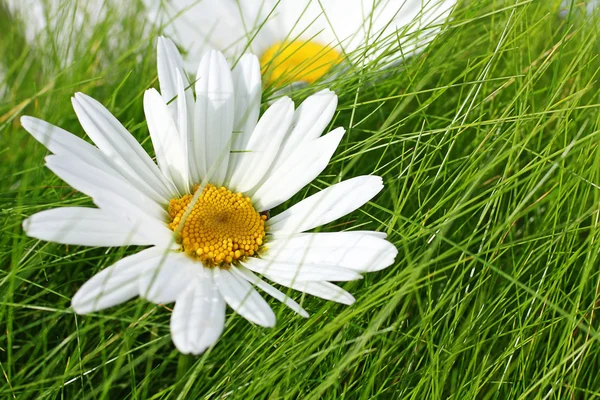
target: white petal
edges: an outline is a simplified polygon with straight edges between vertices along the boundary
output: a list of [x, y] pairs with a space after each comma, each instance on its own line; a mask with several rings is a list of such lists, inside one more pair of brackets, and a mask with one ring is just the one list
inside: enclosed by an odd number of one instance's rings
[[[307, 18], [303, 19], [303, 23], [298, 23], [294, 32], [300, 32], [300, 38], [306, 40], [314, 40], [332, 45], [339, 43], [344, 53], [357, 58], [378, 61], [381, 65], [391, 58], [397, 60], [399, 54], [387, 55], [383, 54], [386, 50], [402, 48], [402, 56], [411, 56], [421, 51], [435, 36], [440, 30], [440, 26], [448, 16], [457, 0], [389, 0], [379, 1], [345, 0], [343, 6], [335, 1], [309, 1]], [[316, 23], [306, 29], [305, 25], [311, 22], [310, 18], [321, 11], [324, 15], [318, 17]], [[298, 18], [287, 13], [287, 26]]]
[[152, 268], [158, 257], [159, 261], [167, 250], [155, 247], [152, 247], [131, 256], [125, 257], [111, 266], [101, 271], [85, 283], [74, 296], [72, 300], [72, 306], [76, 313], [81, 314], [85, 314], [101, 310], [124, 302], [138, 295], [138, 280], [148, 269]]
[[161, 94], [171, 113], [173, 120], [177, 122], [177, 128], [180, 135], [182, 147], [184, 154], [183, 161], [187, 166], [187, 151], [188, 137], [193, 134], [193, 125], [194, 99], [190, 83], [185, 74], [182, 58], [174, 43], [170, 39], [163, 37], [159, 37], [157, 48], [158, 78], [160, 84]]
[[150, 89], [145, 92], [144, 99], [144, 109], [149, 131], [155, 151], [158, 164], [164, 175], [170, 179], [174, 183], [180, 194], [185, 194], [189, 192], [188, 169], [180, 135], [168, 109], [159, 93], [154, 89]]
[[265, 260], [272, 260], [276, 262], [302, 262], [308, 264], [320, 265], [324, 269], [334, 266], [346, 268], [361, 272], [369, 272], [376, 271], [386, 268], [392, 264], [397, 254], [397, 250], [395, 246], [383, 238], [363, 232], [337, 232], [335, 233], [305, 233], [277, 239], [269, 242], [267, 251], [261, 257]]
[[95, 204], [107, 214], [119, 221], [123, 220], [127, 225], [137, 228], [154, 244], [164, 247], [170, 247], [174, 245], [173, 232], [168, 229], [165, 222], [167, 217], [165, 210], [125, 181], [86, 164], [81, 159], [71, 156], [46, 156], [47, 167], [68, 183], [74, 188], [91, 196]]
[[94, 197], [94, 202], [102, 211], [116, 219], [124, 221], [132, 226], [139, 227], [139, 229], [155, 245], [163, 248], [176, 249], [180, 247], [176, 242], [173, 232], [167, 226], [165, 222], [151, 217], [144, 213], [136, 203], [125, 199], [115, 197], [105, 193]]
[[386, 239], [387, 238], [387, 234], [385, 232], [375, 231], [353, 231], [351, 232], [359, 234], [358, 233], [372, 236], [378, 238], [382, 239]]
[[382, 179], [377, 176], [360, 176], [336, 184], [321, 191], [303, 200], [270, 220], [269, 228], [274, 235], [298, 233], [329, 223], [359, 208], [377, 194], [383, 187]]
[[184, 292], [177, 298], [170, 324], [172, 339], [179, 351], [185, 354], [201, 354], [218, 340], [224, 328], [225, 322], [225, 302], [211, 279], [212, 271], [204, 273], [199, 273]]
[[[346, 31], [353, 31], [358, 29], [361, 25], [353, 16], [357, 14], [360, 15], [360, 5], [356, 2], [364, 2], [364, 0], [345, 0], [341, 1], [329, 0], [327, 1], [291, 1], [281, 4], [277, 10], [281, 13], [282, 24], [290, 38], [295, 39], [307, 40], [332, 46], [335, 46], [338, 40], [342, 40], [347, 36]], [[346, 15], [346, 23], [338, 24], [330, 18], [334, 11], [338, 11], [338, 14]], [[373, 1], [368, 0], [369, 4]]]
[[285, 279], [304, 281], [347, 281], [361, 279], [361, 275], [354, 271], [344, 268], [333, 266], [324, 266], [316, 264], [307, 264], [302, 258], [294, 259], [287, 258], [287, 259], [280, 261], [278, 257], [278, 253], [275, 253], [271, 259], [267, 260], [265, 259], [251, 258], [241, 264], [255, 272], [265, 275], [274, 276]]
[[151, 302], [158, 304], [164, 304], [174, 302], [188, 286], [198, 269], [204, 268], [200, 262], [194, 263], [185, 253], [167, 253], [162, 261], [156, 264], [153, 268], [148, 270], [139, 280], [139, 293], [141, 297], [146, 299]]
[[116, 175], [121, 175], [108, 161], [99, 149], [80, 138], [62, 129], [37, 118], [25, 116], [21, 117], [21, 125], [37, 140], [49, 149], [53, 153], [57, 155], [72, 155], [81, 159], [90, 165]]
[[292, 121], [294, 106], [292, 101], [287, 97], [282, 97], [269, 107], [260, 119], [253, 132], [243, 152], [232, 155], [232, 158], [236, 156], [236, 168], [231, 177], [230, 182], [230, 186], [241, 192], [245, 192], [251, 189], [260, 182], [271, 165], [277, 154], [280, 144]]
[[254, 194], [255, 206], [260, 211], [271, 209], [287, 200], [316, 178], [326, 167], [339, 144], [345, 132], [344, 128], [338, 128], [330, 133], [316, 140], [302, 143], [300, 147], [291, 152], [279, 166], [274, 168], [268, 173], [268, 177]]
[[283, 143], [281, 153], [283, 159], [285, 160], [286, 156], [295, 150], [300, 143], [311, 141], [318, 138], [330, 123], [337, 106], [337, 98], [336, 94], [328, 89], [325, 89], [307, 98], [298, 108], [295, 112], [292, 124], [293, 128]]
[[146, 196], [141, 192], [121, 178], [107, 173], [101, 170], [85, 164], [85, 162], [76, 157], [68, 155], [52, 155], [46, 157], [46, 164], [49, 169], [75, 189], [86, 194], [94, 199], [99, 196], [106, 195], [114, 197], [123, 202], [136, 204], [138, 208], [150, 217], [162, 221], [166, 220], [167, 215], [165, 209]]
[[27, 235], [42, 240], [65, 244], [89, 246], [96, 246], [113, 247], [135, 245], [149, 245], [153, 244], [140, 229], [113, 218], [99, 209], [79, 207], [64, 207], [47, 210], [37, 213], [24, 220], [23, 228]]
[[176, 102], [177, 112], [176, 118], [178, 131], [180, 136], [180, 141], [182, 149], [182, 161], [187, 168], [188, 182], [190, 178], [189, 152], [188, 147], [190, 142], [189, 137], [194, 134], [193, 130], [194, 122], [194, 111], [195, 105], [191, 89], [185, 90], [183, 72], [178, 70], [176, 80], [178, 89]]
[[[183, 70], [183, 61], [179, 52], [176, 46], [170, 39], [160, 36], [157, 43], [157, 68], [161, 94], [170, 109], [175, 103], [171, 101], [178, 95], [177, 74], [176, 76], [178, 70]], [[177, 112], [175, 107], [172, 115], [174, 118]]]
[[265, 292], [281, 302], [300, 315], [305, 318], [309, 318], [309, 314], [295, 301], [271, 285], [265, 282], [245, 267], [241, 266], [238, 267], [232, 266], [231, 270], [246, 280], [251, 284], [256, 286]]
[[168, 182], [154, 163], [138, 142], [104, 106], [92, 98], [78, 92], [72, 100], [73, 106], [79, 120], [85, 131], [103, 153], [124, 176], [140, 190], [153, 199], [162, 202], [168, 202], [174, 193], [174, 187], [168, 186]]
[[269, 275], [265, 275], [265, 277], [278, 284], [318, 297], [328, 300], [348, 305], [353, 304], [355, 300], [352, 295], [339, 287], [329, 282], [322, 282], [302, 281], [280, 278]]
[[[458, 0], [447, 0], [431, 1], [426, 4], [421, 3], [420, 0], [411, 0], [396, 14], [393, 20], [389, 24], [389, 14], [395, 10], [395, 5], [390, 3], [379, 9], [381, 17], [375, 19], [375, 28], [383, 38], [392, 36], [393, 46], [400, 45], [404, 56], [413, 56], [423, 51], [426, 47], [439, 33], [445, 21], [449, 16], [453, 8], [456, 4]], [[375, 49], [374, 55], [381, 54]]]
[[262, 90], [262, 86], [260, 65], [257, 57], [252, 54], [245, 54], [240, 59], [232, 72], [235, 93], [234, 134], [232, 149], [237, 150], [245, 149], [251, 134], [257, 124], [260, 108]]
[[198, 160], [196, 170], [192, 172], [192, 177], [195, 182], [199, 182], [207, 176], [210, 182], [216, 186], [220, 186], [226, 177], [234, 119], [234, 99], [232, 75], [226, 60], [220, 52], [214, 51], [209, 51], [202, 57], [196, 78], [196, 101], [194, 127], [195, 135], [193, 143], [189, 143], [188, 148], [193, 150], [191, 156]]
[[276, 321], [275, 316], [271, 308], [252, 286], [245, 280], [224, 269], [216, 268], [213, 271], [213, 278], [220, 292], [229, 306], [243, 317], [249, 321], [265, 327], [273, 327]]

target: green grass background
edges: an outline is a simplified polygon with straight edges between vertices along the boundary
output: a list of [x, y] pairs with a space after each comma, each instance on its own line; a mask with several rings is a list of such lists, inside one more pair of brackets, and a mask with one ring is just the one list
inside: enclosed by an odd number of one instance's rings
[[[90, 316], [76, 316], [69, 307], [71, 297], [90, 276], [138, 248], [112, 249], [63, 246], [27, 238], [21, 230], [22, 219], [36, 212], [57, 206], [92, 205], [88, 198], [70, 188], [42, 165], [46, 150], [20, 127], [19, 116], [25, 114], [45, 119], [85, 138], [69, 100], [77, 90], [101, 100], [151, 152], [142, 106], [143, 90], [156, 86], [155, 31], [144, 19], [141, 4], [135, 3], [119, 13], [110, 4], [94, 25], [89, 20], [83, 32], [69, 34], [75, 2], [67, 2], [53, 18], [60, 21], [41, 32], [31, 44], [24, 39], [24, 23], [0, 2], [0, 68], [4, 73], [0, 90], [0, 397], [22, 399], [173, 399], [177, 398], [278, 399], [427, 399], [577, 399], [600, 397], [598, 309], [600, 298], [600, 154], [599, 71], [600, 19], [573, 10], [564, 20], [558, 16], [559, 0], [471, 0], [461, 1], [447, 30], [420, 56], [381, 74], [372, 64], [364, 70], [351, 70], [328, 84], [341, 98], [333, 126], [344, 126], [348, 132], [326, 171], [290, 203], [340, 180], [363, 174], [381, 174], [387, 187], [376, 199], [353, 214], [329, 225], [324, 230], [375, 229], [387, 232], [399, 251], [395, 264], [382, 272], [367, 274], [363, 280], [341, 285], [355, 295], [358, 301], [349, 307], [290, 292], [312, 315], [307, 321], [272, 300], [279, 322], [274, 329], [263, 329], [228, 311], [225, 332], [213, 350], [198, 357], [181, 357], [171, 342], [169, 331], [170, 308], [136, 300]], [[297, 103], [310, 92], [304, 90], [292, 95]]]

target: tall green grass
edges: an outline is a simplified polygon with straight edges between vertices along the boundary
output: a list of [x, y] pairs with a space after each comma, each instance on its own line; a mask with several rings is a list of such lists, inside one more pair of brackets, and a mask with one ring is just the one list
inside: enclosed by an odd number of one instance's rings
[[[355, 294], [357, 301], [350, 307], [292, 293], [312, 315], [307, 321], [272, 301], [279, 321], [274, 329], [258, 328], [229, 311], [225, 332], [213, 350], [198, 357], [180, 357], [169, 336], [170, 305], [157, 306], [138, 299], [90, 316], [77, 316], [69, 307], [71, 295], [96, 272], [138, 249], [83, 248], [42, 242], [24, 236], [20, 222], [37, 211], [64, 205], [92, 205], [89, 199], [67, 186], [42, 165], [46, 150], [19, 126], [18, 116], [29, 113], [85, 137], [70, 104], [69, 96], [79, 90], [100, 100], [151, 150], [142, 110], [142, 93], [156, 85], [155, 31], [144, 19], [141, 3], [118, 12], [110, 4], [95, 25], [86, 22], [84, 32], [65, 40], [50, 26], [29, 44], [25, 39], [25, 25], [0, 2], [1, 49], [0, 118], [0, 396], [4, 398], [68, 399], [223, 398], [249, 399], [490, 398], [506, 399], [589, 398], [600, 396], [598, 310], [600, 298], [600, 155], [599, 70], [600, 19], [573, 10], [565, 20], [558, 17], [559, 0], [462, 0], [447, 30], [421, 55], [382, 73], [373, 68], [349, 71], [328, 84], [341, 96], [333, 126], [345, 126], [348, 132], [327, 170], [292, 202], [342, 179], [362, 174], [381, 174], [387, 187], [373, 202], [324, 229], [375, 229], [385, 231], [400, 251], [394, 266], [342, 286]], [[65, 4], [58, 27], [65, 30], [73, 20], [72, 2]], [[298, 102], [313, 88], [293, 94]]]

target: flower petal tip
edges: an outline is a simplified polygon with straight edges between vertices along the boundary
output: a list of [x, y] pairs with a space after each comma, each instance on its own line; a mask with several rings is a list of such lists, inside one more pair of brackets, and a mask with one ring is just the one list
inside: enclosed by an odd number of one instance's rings
[[27, 130], [29, 130], [26, 126], [33, 122], [33, 118], [29, 116], [25, 115], [24, 115], [20, 117], [19, 120], [22, 126]]
[[31, 218], [29, 217], [22, 221], [22, 228], [25, 233], [28, 234], [28, 232], [31, 226]]
[[346, 305], [350, 305], [354, 304], [356, 300], [354, 296], [353, 296], [349, 293], [346, 294], [348, 295], [343, 297], [345, 298], [340, 299], [339, 302]]
[[86, 315], [93, 312], [95, 310], [93, 310], [88, 307], [84, 307], [83, 302], [77, 300], [77, 293], [73, 298], [71, 302], [71, 308], [74, 312], [75, 314], [82, 315]]

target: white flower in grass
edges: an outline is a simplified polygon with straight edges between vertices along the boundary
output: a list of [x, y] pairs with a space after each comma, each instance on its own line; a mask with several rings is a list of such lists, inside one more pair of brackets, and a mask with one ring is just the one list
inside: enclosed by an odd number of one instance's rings
[[195, 65], [194, 55], [200, 55], [208, 48], [220, 50], [233, 59], [247, 51], [260, 55], [261, 66], [267, 81], [280, 85], [296, 81], [313, 82], [328, 72], [333, 66], [346, 60], [375, 59], [383, 66], [421, 52], [437, 35], [458, 0], [210, 0], [175, 0], [167, 2], [156, 0], [146, 0], [154, 17], [164, 24], [164, 31], [189, 53], [188, 59]]
[[580, 11], [585, 6], [585, 12], [589, 15], [593, 15], [596, 10], [600, 7], [600, 0], [563, 0], [560, 7], [559, 13], [561, 17], [566, 18], [570, 12], [572, 5], [575, 12]]
[[46, 157], [46, 166], [74, 188], [90, 196], [98, 208], [69, 207], [46, 210], [27, 218], [23, 225], [28, 236], [59, 243], [92, 246], [151, 246], [135, 254], [124, 258], [92, 277], [75, 295], [71, 305], [77, 313], [86, 314], [113, 306], [138, 296], [159, 304], [175, 302], [171, 323], [172, 340], [181, 352], [199, 354], [215, 343], [224, 328], [225, 303], [249, 321], [268, 328], [275, 324], [275, 313], [254, 287], [255, 286], [306, 318], [308, 314], [296, 302], [260, 278], [256, 273], [278, 284], [336, 302], [351, 304], [355, 298], [332, 282], [359, 279], [361, 273], [380, 270], [391, 265], [398, 251], [378, 232], [307, 233], [311, 229], [328, 223], [360, 208], [383, 188], [381, 177], [362, 176], [340, 182], [305, 199], [270, 219], [265, 212], [285, 202], [320, 174], [326, 166], [345, 132], [341, 127], [321, 136], [335, 112], [337, 97], [326, 89], [306, 99], [297, 109], [287, 96], [278, 100], [259, 118], [261, 81], [258, 58], [245, 54], [231, 71], [222, 53], [210, 51], [202, 59], [193, 86], [181, 75], [182, 61], [172, 42], [162, 38], [159, 42], [159, 76], [162, 96], [152, 88], [144, 94], [144, 108], [158, 166], [116, 118], [97, 101], [81, 93], [74, 95], [73, 105], [79, 121], [96, 146], [46, 122], [28, 116], [21, 119], [23, 126], [54, 154]]

